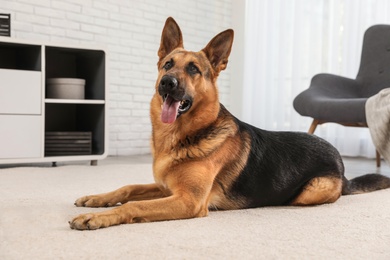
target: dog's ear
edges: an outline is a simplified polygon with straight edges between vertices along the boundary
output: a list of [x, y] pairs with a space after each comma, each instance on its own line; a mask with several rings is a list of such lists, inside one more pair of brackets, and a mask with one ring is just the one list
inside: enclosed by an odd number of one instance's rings
[[215, 36], [202, 51], [205, 53], [210, 62], [217, 74], [222, 70], [226, 68], [228, 62], [228, 58], [230, 54], [234, 37], [234, 32], [231, 28], [227, 30], [222, 32]]
[[166, 21], [162, 33], [160, 45], [158, 52], [159, 59], [161, 60], [165, 57], [173, 50], [179, 47], [183, 48], [183, 40], [181, 31], [178, 25], [175, 20], [171, 17], [169, 17]]

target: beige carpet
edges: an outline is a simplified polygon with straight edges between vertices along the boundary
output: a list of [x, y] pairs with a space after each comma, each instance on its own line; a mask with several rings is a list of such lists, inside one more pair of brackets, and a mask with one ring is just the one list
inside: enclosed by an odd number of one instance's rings
[[390, 190], [379, 191], [368, 194], [343, 197], [334, 204], [312, 207], [274, 207], [222, 212], [211, 212], [209, 217], [197, 219], [137, 224], [112, 227], [95, 231], [76, 231], [70, 229], [67, 222], [76, 214], [102, 209], [75, 208], [73, 201], [80, 196], [92, 193], [106, 192], [130, 183], [147, 183], [152, 181], [151, 165], [140, 165], [64, 166], [53, 168], [23, 167], [0, 169], [0, 259], [239, 259], [390, 259]]

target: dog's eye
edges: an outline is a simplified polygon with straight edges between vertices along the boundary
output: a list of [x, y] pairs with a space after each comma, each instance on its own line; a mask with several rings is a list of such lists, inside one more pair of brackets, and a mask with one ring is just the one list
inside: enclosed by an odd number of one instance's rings
[[196, 66], [192, 63], [190, 63], [187, 67], [187, 71], [190, 75], [194, 75], [200, 73], [200, 72], [197, 66]]
[[164, 65], [163, 68], [166, 70], [168, 70], [172, 68], [173, 66], [173, 60], [169, 60], [171, 61], [167, 61]]

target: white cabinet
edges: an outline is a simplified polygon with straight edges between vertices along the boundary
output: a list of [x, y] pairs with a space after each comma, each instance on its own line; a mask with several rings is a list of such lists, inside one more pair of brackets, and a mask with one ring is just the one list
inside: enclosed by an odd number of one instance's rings
[[1, 146], [0, 151], [0, 158], [5, 159], [22, 158], [20, 159], [35, 158], [39, 158], [41, 155], [42, 140], [41, 136], [42, 130], [42, 116], [10, 115], [0, 115], [0, 142]]
[[[98, 160], [106, 157], [108, 149], [107, 132], [106, 52], [101, 48], [56, 45], [49, 43], [42, 43], [22, 41], [6, 37], [0, 37], [0, 164], [42, 162], [49, 162], [83, 160], [90, 160], [94, 163]], [[45, 136], [47, 132], [60, 134], [69, 133], [89, 133], [91, 146], [90, 154], [78, 154], [77, 149], [71, 148], [75, 152], [54, 153], [45, 151], [45, 147], [51, 148], [57, 144], [45, 145]], [[46, 98], [46, 84], [48, 78], [81, 78], [86, 80], [85, 91], [85, 99], [79, 100]], [[74, 144], [65, 144], [64, 149], [69, 147]]]
[[38, 71], [14, 70], [8, 69], [0, 69], [0, 114], [28, 114], [39, 115], [41, 114], [42, 98], [42, 73]]

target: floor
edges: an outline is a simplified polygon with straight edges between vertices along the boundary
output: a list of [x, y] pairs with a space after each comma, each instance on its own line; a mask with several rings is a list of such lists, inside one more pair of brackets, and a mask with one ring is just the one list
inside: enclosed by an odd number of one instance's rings
[[387, 176], [390, 177], [390, 166], [382, 159], [381, 163], [381, 167], [376, 167], [376, 163], [375, 159], [360, 158], [352, 157], [343, 157], [343, 159], [345, 167], [345, 173], [346, 177], [351, 178], [359, 176], [368, 173], [379, 173]]
[[[370, 159], [358, 157], [344, 157], [343, 159], [345, 167], [345, 174], [348, 179], [359, 176], [368, 173], [379, 173], [390, 177], [390, 167], [385, 161], [381, 160], [381, 167], [377, 168], [376, 165], [375, 159]], [[143, 164], [152, 163], [152, 159], [151, 155], [138, 155], [134, 156], [110, 156], [103, 160], [98, 161], [98, 165], [123, 164]], [[42, 164], [36, 164], [14, 165], [0, 165], [0, 169], [3, 168], [23, 166], [44, 167], [51, 167], [51, 163], [46, 163]], [[89, 161], [77, 161], [75, 162], [58, 162], [57, 165], [58, 167], [62, 165], [76, 164], [81, 165], [89, 164]]]

